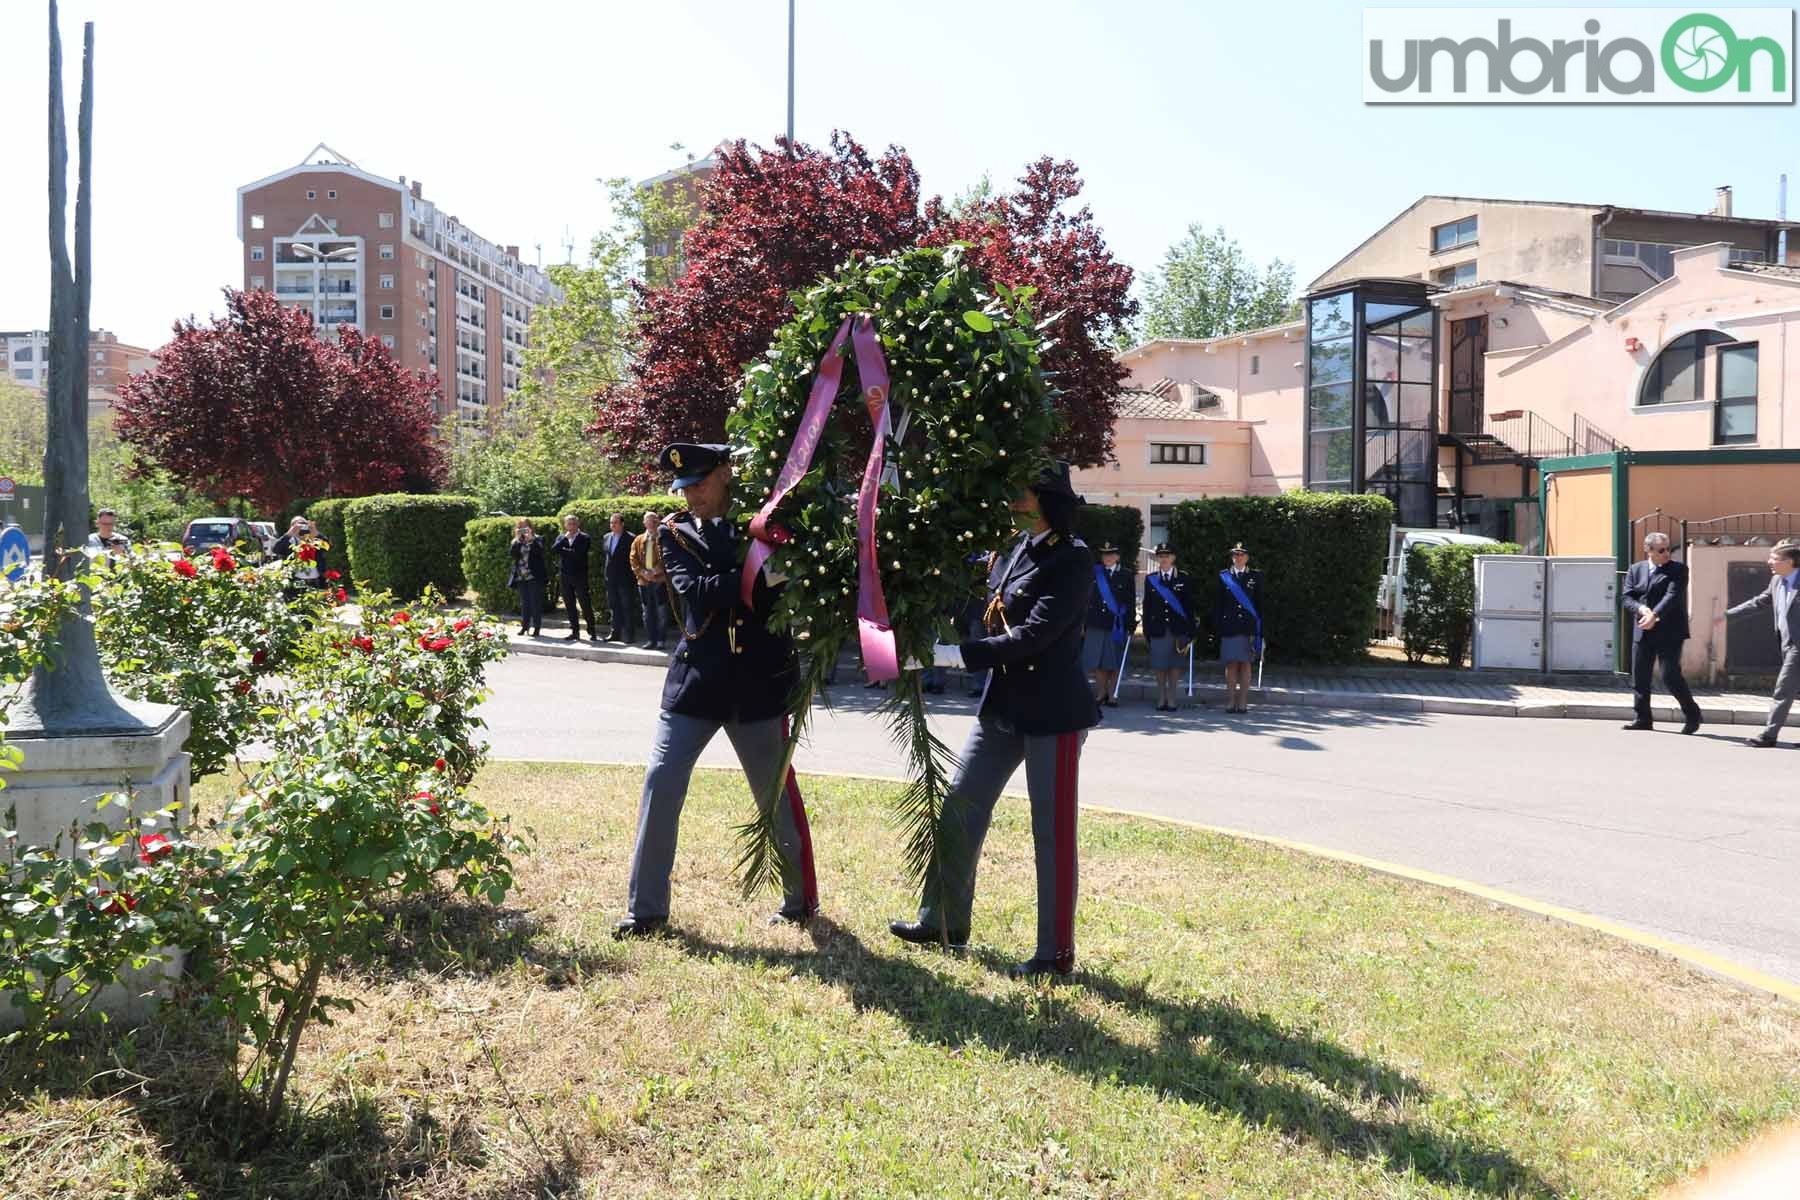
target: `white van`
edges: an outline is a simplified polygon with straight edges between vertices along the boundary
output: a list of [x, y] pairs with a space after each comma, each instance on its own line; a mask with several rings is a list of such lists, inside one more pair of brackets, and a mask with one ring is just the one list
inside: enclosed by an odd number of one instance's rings
[[1396, 526], [1391, 528], [1387, 567], [1382, 579], [1379, 597], [1378, 631], [1381, 637], [1398, 637], [1403, 625], [1405, 600], [1406, 564], [1410, 549], [1417, 545], [1498, 545], [1496, 538], [1436, 528], [1404, 528]]

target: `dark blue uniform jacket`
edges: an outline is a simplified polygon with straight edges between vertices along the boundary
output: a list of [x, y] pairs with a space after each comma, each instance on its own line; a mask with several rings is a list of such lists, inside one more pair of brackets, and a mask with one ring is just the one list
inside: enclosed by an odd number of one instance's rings
[[759, 577], [750, 610], [740, 600], [740, 571], [736, 527], [729, 519], [701, 523], [683, 511], [672, 526], [666, 523], [657, 531], [664, 565], [686, 612], [683, 634], [670, 660], [662, 698], [664, 711], [718, 721], [758, 721], [782, 715], [798, 683], [798, 663], [791, 638], [768, 630], [767, 623], [776, 593]]
[[1155, 637], [1172, 634], [1179, 640], [1192, 640], [1196, 633], [1196, 610], [1194, 592], [1191, 579], [1177, 571], [1166, 586], [1188, 615], [1186, 620], [1176, 614], [1150, 581], [1160, 572], [1146, 573], [1143, 591], [1143, 628], [1146, 636]]
[[[960, 643], [965, 667], [974, 671], [993, 669], [980, 714], [1021, 735], [1050, 735], [1083, 730], [1099, 723], [1099, 708], [1080, 659], [1084, 619], [1095, 584], [1091, 556], [1084, 545], [1064, 534], [1052, 533], [1033, 546], [1027, 533], [996, 557], [988, 579], [988, 636]], [[996, 596], [1001, 601], [998, 610], [991, 603]]]
[[[1101, 570], [1125, 619], [1125, 628], [1128, 634], [1136, 629], [1136, 574], [1121, 564], [1108, 574], [1103, 566]], [[1113, 617], [1103, 598], [1096, 579], [1088, 607], [1086, 623], [1088, 627], [1110, 630], [1113, 626]]]
[[[1218, 582], [1214, 599], [1213, 621], [1215, 634], [1220, 638], [1232, 636], [1254, 636], [1257, 631], [1257, 621], [1224, 584], [1222, 577]], [[1263, 572], [1250, 568], [1236, 578], [1238, 583], [1263, 619], [1266, 631], [1268, 615], [1263, 594]]]

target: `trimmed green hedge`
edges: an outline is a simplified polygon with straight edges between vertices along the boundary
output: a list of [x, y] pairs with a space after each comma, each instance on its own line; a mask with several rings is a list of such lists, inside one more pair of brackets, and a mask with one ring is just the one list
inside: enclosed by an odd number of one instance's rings
[[604, 538], [610, 531], [610, 516], [616, 512], [623, 515], [627, 532], [634, 537], [643, 532], [643, 513], [653, 511], [660, 517], [684, 508], [680, 495], [661, 495], [657, 496], [631, 496], [576, 500], [565, 506], [558, 516], [575, 515], [592, 540], [589, 562], [589, 585], [597, 620], [608, 624], [611, 620], [605, 584]]
[[1139, 556], [1143, 534], [1142, 512], [1135, 506], [1088, 504], [1076, 509], [1074, 527], [1076, 533], [1097, 555], [1099, 547], [1109, 541], [1119, 546], [1122, 562], [1135, 571], [1140, 567]]
[[1386, 497], [1295, 491], [1274, 496], [1214, 498], [1180, 503], [1172, 510], [1169, 535], [1182, 571], [1194, 577], [1201, 624], [1209, 624], [1220, 571], [1229, 567], [1229, 548], [1241, 540], [1251, 552], [1251, 567], [1265, 572], [1264, 628], [1268, 658], [1280, 661], [1348, 662], [1360, 656], [1377, 633], [1378, 597], [1395, 509]]
[[1451, 666], [1460, 667], [1471, 645], [1475, 594], [1473, 559], [1480, 554], [1522, 554], [1522, 547], [1514, 542], [1488, 545], [1413, 545], [1407, 555], [1402, 641], [1409, 661], [1417, 663], [1428, 654], [1443, 655]]
[[378, 590], [387, 589], [405, 600], [419, 596], [427, 585], [434, 586], [446, 599], [460, 599], [466, 585], [461, 558], [461, 545], [466, 524], [478, 515], [479, 500], [465, 496], [390, 494], [352, 499], [343, 510], [350, 573], [357, 583]]
[[[354, 498], [337, 498], [314, 501], [304, 512], [319, 536], [328, 543], [326, 555], [331, 564], [348, 575], [348, 542], [345, 525], [344, 511]], [[286, 534], [286, 524], [278, 527], [278, 534]]]
[[[518, 592], [506, 585], [513, 564], [509, 549], [517, 519], [513, 517], [480, 517], [467, 522], [461, 549], [462, 568], [469, 588], [482, 608], [495, 613], [515, 613], [519, 611]], [[556, 556], [550, 552], [550, 544], [561, 530], [560, 518], [553, 516], [536, 516], [528, 518], [543, 541], [547, 566], [546, 605], [554, 603], [560, 595]]]

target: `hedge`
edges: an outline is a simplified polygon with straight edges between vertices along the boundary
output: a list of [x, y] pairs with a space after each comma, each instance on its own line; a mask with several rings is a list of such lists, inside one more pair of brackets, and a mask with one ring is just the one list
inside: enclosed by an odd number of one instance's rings
[[1122, 506], [1090, 504], [1077, 508], [1074, 523], [1075, 532], [1097, 555], [1098, 547], [1110, 541], [1120, 547], [1121, 562], [1135, 571], [1140, 567], [1139, 558], [1143, 533], [1142, 512], [1135, 506]]
[[466, 587], [461, 558], [461, 547], [465, 526], [479, 513], [479, 500], [466, 496], [390, 494], [352, 499], [343, 510], [350, 573], [359, 586], [389, 590], [402, 599], [417, 598], [428, 584], [436, 588], [446, 599], [459, 599]]
[[[318, 534], [327, 544], [326, 558], [341, 571], [349, 563], [344, 511], [353, 498], [315, 500], [304, 512]], [[278, 527], [278, 534], [286, 534], [286, 525]]]
[[1361, 656], [1377, 631], [1378, 597], [1395, 509], [1386, 497], [1293, 491], [1274, 496], [1213, 498], [1176, 504], [1170, 516], [1169, 535], [1181, 570], [1195, 578], [1201, 627], [1209, 626], [1220, 571], [1229, 566], [1229, 547], [1241, 541], [1250, 550], [1252, 567], [1264, 572], [1264, 630], [1268, 658], [1281, 661], [1348, 662]]
[[[506, 585], [513, 564], [509, 549], [518, 517], [479, 517], [467, 522], [461, 549], [461, 561], [468, 587], [482, 608], [495, 613], [515, 613], [519, 611], [518, 592]], [[560, 518], [553, 516], [528, 517], [543, 543], [547, 566], [546, 607], [559, 603], [560, 591], [557, 556], [550, 552], [550, 544], [561, 530]]]
[[1475, 592], [1473, 559], [1479, 554], [1521, 554], [1522, 547], [1514, 543], [1476, 545], [1413, 545], [1407, 555], [1402, 641], [1409, 661], [1417, 663], [1428, 654], [1442, 655], [1452, 667], [1460, 667], [1471, 645]]

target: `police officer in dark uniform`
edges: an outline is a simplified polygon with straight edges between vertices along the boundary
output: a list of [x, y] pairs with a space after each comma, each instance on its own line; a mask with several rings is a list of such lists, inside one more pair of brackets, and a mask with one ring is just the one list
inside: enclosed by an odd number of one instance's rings
[[905, 942], [966, 945], [970, 934], [975, 868], [996, 801], [1005, 783], [1023, 761], [1027, 772], [1037, 877], [1037, 946], [1033, 957], [1012, 969], [1015, 978], [1065, 977], [1073, 971], [1078, 763], [1085, 732], [1099, 721], [1099, 709], [1080, 661], [1084, 621], [1095, 580], [1091, 555], [1070, 529], [1080, 499], [1071, 488], [1067, 463], [1046, 469], [1014, 507], [1031, 525], [1004, 553], [996, 556], [987, 581], [986, 635], [935, 648], [935, 665], [991, 671], [976, 724], [962, 750], [959, 770], [946, 800], [939, 834], [945, 870], [926, 879], [917, 921], [893, 921], [891, 931]]
[[1177, 712], [1177, 677], [1183, 656], [1187, 654], [1197, 631], [1195, 604], [1191, 579], [1176, 569], [1173, 545], [1165, 542], [1154, 547], [1157, 568], [1145, 577], [1142, 612], [1144, 632], [1149, 643], [1151, 666], [1158, 683], [1158, 712]]
[[[669, 491], [681, 493], [688, 508], [667, 518], [657, 533], [669, 584], [685, 603], [684, 629], [667, 668], [660, 717], [645, 780], [630, 878], [628, 914], [614, 929], [619, 938], [658, 933], [667, 922], [679, 817], [695, 761], [721, 728], [731, 740], [758, 805], [771, 803], [784, 756], [785, 711], [799, 678], [795, 647], [786, 635], [770, 631], [766, 623], [783, 578], [766, 570], [756, 583], [750, 607], [741, 604], [737, 527], [726, 517], [731, 475], [728, 445], [680, 443], [664, 449], [659, 465], [676, 476]], [[805, 925], [818, 909], [809, 825], [792, 770], [782, 783], [775, 816], [783, 860], [784, 903], [769, 922]]]
[[1105, 706], [1117, 706], [1113, 696], [1115, 682], [1121, 671], [1131, 636], [1136, 627], [1136, 585], [1134, 572], [1121, 565], [1119, 547], [1108, 541], [1099, 548], [1100, 561], [1094, 569], [1096, 583], [1088, 608], [1083, 650], [1083, 667], [1095, 674], [1098, 700]]
[[1249, 568], [1249, 551], [1240, 541], [1230, 549], [1230, 566], [1220, 573], [1219, 584], [1214, 594], [1213, 629], [1220, 642], [1220, 659], [1225, 665], [1228, 712], [1245, 713], [1247, 709], [1251, 669], [1262, 653], [1265, 593], [1263, 572]]

